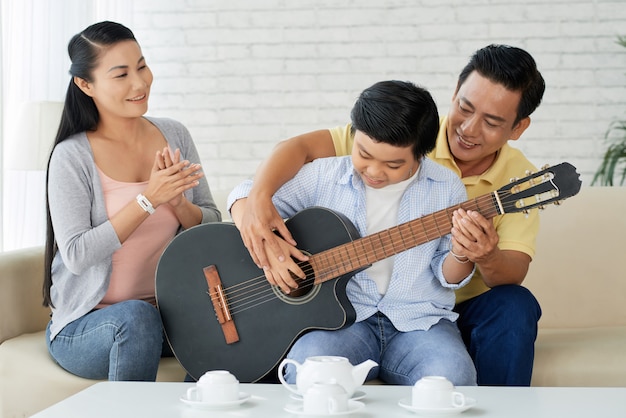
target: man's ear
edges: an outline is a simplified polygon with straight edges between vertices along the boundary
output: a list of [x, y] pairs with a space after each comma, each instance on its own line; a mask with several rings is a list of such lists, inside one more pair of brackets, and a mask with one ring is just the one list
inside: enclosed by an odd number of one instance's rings
[[513, 129], [511, 135], [510, 140], [517, 140], [529, 126], [531, 122], [531, 121], [530, 117], [526, 117], [518, 122], [516, 126]]
[[73, 80], [73, 81], [77, 86], [82, 91], [87, 95], [91, 97], [92, 97], [92, 85], [86, 80], [82, 78], [75, 76], [74, 75]]

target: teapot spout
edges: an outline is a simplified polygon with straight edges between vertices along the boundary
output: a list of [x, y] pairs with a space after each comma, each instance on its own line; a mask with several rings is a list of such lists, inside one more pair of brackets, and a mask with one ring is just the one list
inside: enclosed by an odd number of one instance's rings
[[362, 385], [365, 381], [367, 375], [372, 368], [378, 365], [378, 363], [370, 359], [369, 359], [355, 366], [353, 366], [352, 373], [353, 380], [356, 385]]

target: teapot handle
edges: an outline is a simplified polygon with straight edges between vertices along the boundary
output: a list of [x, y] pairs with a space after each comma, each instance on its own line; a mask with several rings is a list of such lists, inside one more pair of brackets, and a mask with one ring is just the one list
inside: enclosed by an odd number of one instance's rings
[[284, 367], [288, 364], [292, 364], [296, 367], [297, 371], [301, 366], [301, 364], [294, 360], [285, 358], [280, 364], [278, 368], [278, 377], [281, 383], [290, 391], [297, 395], [301, 395], [297, 390], [292, 387], [293, 385], [288, 384], [285, 380], [283, 375], [283, 371]]

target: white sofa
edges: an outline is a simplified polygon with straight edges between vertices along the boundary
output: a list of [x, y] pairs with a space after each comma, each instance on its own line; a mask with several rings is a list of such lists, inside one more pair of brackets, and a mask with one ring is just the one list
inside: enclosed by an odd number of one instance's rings
[[[626, 255], [624, 240], [626, 233], [626, 188], [583, 188], [580, 193], [558, 207], [550, 206], [543, 211], [537, 253], [525, 283], [537, 297], [544, 311], [540, 326], [532, 384], [536, 386], [626, 386], [626, 269], [621, 262]], [[0, 254], [0, 418], [28, 416], [96, 382], [76, 377], [64, 371], [51, 360], [47, 352], [43, 331], [48, 320], [48, 310], [41, 306], [41, 286], [43, 267], [43, 248], [33, 248]], [[185, 373], [174, 358], [162, 359], [158, 381], [182, 381]], [[226, 192], [214, 192], [218, 204], [223, 210]]]
[[[45, 328], [49, 320], [49, 309], [42, 306], [43, 257], [45, 252], [42, 246], [15, 251], [0, 253], [0, 418], [27, 417], [99, 381], [81, 378], [67, 372], [57, 365], [49, 356], [45, 342]], [[182, 382], [185, 377], [185, 371], [174, 357], [161, 359], [156, 381], [167, 381]], [[214, 198], [225, 219], [230, 218], [225, 210], [228, 191], [213, 191]]]
[[626, 259], [626, 187], [583, 187], [579, 194], [565, 201], [558, 207], [548, 207], [541, 213], [541, 225], [537, 245], [537, 252], [524, 283], [539, 300], [542, 310], [532, 381], [532, 386], [626, 386], [626, 265], [621, 263]]

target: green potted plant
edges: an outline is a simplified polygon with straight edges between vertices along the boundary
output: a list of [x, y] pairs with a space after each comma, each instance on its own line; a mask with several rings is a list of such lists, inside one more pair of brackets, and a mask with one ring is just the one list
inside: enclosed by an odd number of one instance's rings
[[[613, 186], [615, 178], [619, 177], [619, 185], [623, 185], [626, 181], [626, 120], [617, 120], [612, 122], [605, 135], [605, 139], [610, 143], [604, 154], [602, 162], [595, 174], [591, 185], [598, 183], [604, 186]], [[619, 36], [617, 42], [618, 44], [626, 48], [626, 36]]]

